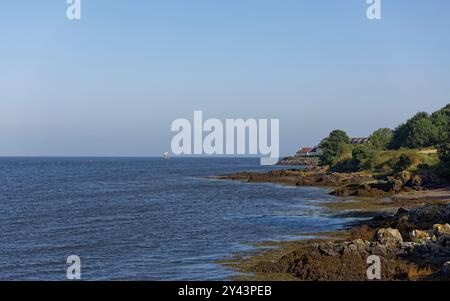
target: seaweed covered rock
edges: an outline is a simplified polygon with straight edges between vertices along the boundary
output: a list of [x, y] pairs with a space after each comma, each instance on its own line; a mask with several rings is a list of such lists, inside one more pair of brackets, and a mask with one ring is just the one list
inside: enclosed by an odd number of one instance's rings
[[422, 229], [432, 228], [436, 224], [447, 224], [450, 220], [450, 204], [443, 204], [441, 205], [429, 205], [411, 210], [410, 210], [408, 215], [409, 223], [413, 224]]

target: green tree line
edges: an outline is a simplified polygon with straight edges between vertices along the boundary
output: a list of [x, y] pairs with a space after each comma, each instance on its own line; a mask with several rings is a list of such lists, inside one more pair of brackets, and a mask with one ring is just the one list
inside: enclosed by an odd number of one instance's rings
[[424, 112], [420, 112], [401, 124], [393, 130], [386, 128], [382, 128], [375, 131], [370, 135], [368, 143], [363, 145], [351, 146], [350, 139], [344, 130], [333, 130], [321, 143], [321, 147], [323, 151], [320, 160], [322, 165], [328, 165], [336, 168], [356, 170], [369, 170], [375, 167], [376, 159], [382, 153], [401, 154], [391, 162], [394, 168], [403, 168], [414, 161], [412, 152], [406, 152], [402, 154], [398, 150], [409, 150], [427, 148], [434, 148], [438, 149], [438, 157], [440, 160], [442, 172], [448, 176], [450, 175], [450, 142], [449, 138], [450, 122], [450, 104], [431, 114]]

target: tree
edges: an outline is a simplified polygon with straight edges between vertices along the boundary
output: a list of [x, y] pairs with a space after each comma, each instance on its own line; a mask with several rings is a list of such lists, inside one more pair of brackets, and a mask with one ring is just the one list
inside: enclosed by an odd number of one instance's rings
[[350, 143], [350, 139], [344, 131], [340, 130], [335, 130], [330, 133], [329, 138], [326, 138], [322, 141], [321, 146], [323, 153], [320, 159], [321, 165], [333, 165], [336, 159], [342, 151], [343, 146]]
[[445, 143], [439, 146], [438, 152], [439, 158], [441, 162], [440, 165], [441, 174], [446, 178], [450, 178], [450, 143]]
[[391, 129], [387, 128], [383, 128], [376, 130], [369, 138], [370, 144], [377, 150], [383, 150], [387, 148], [391, 142], [393, 137], [393, 132]]
[[393, 149], [399, 149], [402, 147], [406, 147], [408, 135], [409, 135], [409, 128], [408, 128], [406, 123], [404, 123], [400, 125], [393, 131], [393, 136], [389, 145], [388, 148]]
[[447, 143], [446, 142], [449, 138], [448, 134], [448, 130], [450, 122], [450, 104], [437, 111], [431, 115], [431, 119], [437, 130], [437, 144]]
[[446, 143], [441, 145], [438, 150], [439, 159], [444, 163], [450, 162], [450, 143]]
[[424, 112], [422, 112], [415, 115], [409, 122], [410, 132], [407, 141], [407, 147], [412, 148], [426, 147], [434, 145], [438, 139], [438, 131], [436, 127], [433, 123], [429, 115]]
[[450, 123], [448, 123], [444, 131], [442, 132], [445, 132], [444, 138], [445, 136], [445, 142], [440, 145], [439, 146], [438, 150], [439, 158], [441, 161], [441, 174], [447, 178], [450, 178], [450, 135], [449, 137], [450, 129]]
[[395, 129], [393, 137], [391, 142], [390, 147], [396, 149], [403, 147], [410, 148], [416, 148], [432, 146], [437, 142], [438, 138], [438, 130], [429, 115], [425, 112], [420, 112], [406, 122]]

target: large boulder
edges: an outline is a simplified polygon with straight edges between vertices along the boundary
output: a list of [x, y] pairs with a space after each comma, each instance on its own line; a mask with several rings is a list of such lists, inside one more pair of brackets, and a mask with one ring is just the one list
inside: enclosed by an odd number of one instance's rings
[[434, 231], [436, 235], [436, 236], [449, 235], [450, 235], [450, 225], [448, 224], [443, 224], [445, 225], [439, 224], [437, 224], [433, 226]]
[[403, 240], [402, 236], [398, 230], [396, 229], [388, 228], [386, 229], [381, 229], [376, 233], [376, 237], [377, 241], [383, 244], [401, 243]]

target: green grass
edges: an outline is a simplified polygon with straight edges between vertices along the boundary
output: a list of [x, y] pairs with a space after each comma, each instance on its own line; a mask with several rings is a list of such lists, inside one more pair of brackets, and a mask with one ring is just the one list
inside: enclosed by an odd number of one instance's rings
[[[381, 167], [386, 164], [397, 161], [402, 155], [406, 155], [412, 159], [412, 166], [407, 170], [413, 171], [417, 170], [417, 167], [421, 165], [427, 165], [431, 167], [435, 166], [439, 163], [439, 159], [437, 154], [426, 154], [420, 153], [420, 149], [402, 149], [398, 150], [393, 150], [383, 151], [379, 152], [375, 159], [374, 158], [374, 163], [375, 167]], [[395, 167], [394, 165], [390, 168]]]
[[[386, 150], [380, 151], [369, 161], [371, 168], [361, 168], [353, 171], [368, 171], [383, 175], [387, 175], [392, 174], [400, 169], [399, 161], [402, 155], [406, 155], [411, 162], [411, 164], [407, 169], [408, 171], [415, 172], [419, 170], [424, 171], [432, 170], [437, 167], [439, 163], [439, 159], [437, 153], [421, 153], [422, 149], [401, 149], [399, 150]], [[345, 147], [340, 155], [335, 162], [335, 166], [346, 166], [345, 163], [351, 162], [353, 146], [350, 145]], [[358, 169], [356, 166], [355, 169]]]

